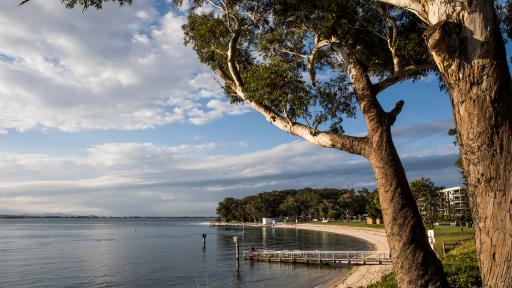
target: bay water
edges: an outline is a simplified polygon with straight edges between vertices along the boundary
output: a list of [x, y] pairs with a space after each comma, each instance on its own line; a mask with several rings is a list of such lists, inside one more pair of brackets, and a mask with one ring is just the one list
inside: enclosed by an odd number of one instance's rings
[[[25, 218], [21, 219], [0, 219], [0, 287], [282, 287], [315, 287], [332, 279], [341, 277], [349, 271], [350, 267], [337, 268], [313, 265], [278, 263], [249, 262], [241, 258], [237, 269], [233, 236], [238, 236], [242, 249], [248, 250], [252, 247], [257, 249], [304, 250], [369, 250], [370, 246], [364, 241], [356, 238], [324, 232], [266, 227], [241, 228], [214, 227], [204, 224], [212, 219], [202, 218], [109, 218], [93, 219], [59, 218]], [[206, 248], [202, 244], [202, 234], [206, 234]]]

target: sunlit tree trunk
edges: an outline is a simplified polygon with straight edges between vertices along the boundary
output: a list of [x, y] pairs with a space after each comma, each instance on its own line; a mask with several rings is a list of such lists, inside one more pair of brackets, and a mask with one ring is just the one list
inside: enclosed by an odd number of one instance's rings
[[426, 231], [415, 201], [410, 189], [404, 169], [393, 142], [391, 132], [391, 127], [401, 109], [403, 102], [399, 101], [393, 110], [389, 112], [385, 112], [377, 100], [376, 96], [372, 90], [372, 86], [368, 76], [360, 66], [354, 61], [350, 74], [360, 107], [368, 127], [369, 148], [367, 156], [374, 170], [379, 194], [380, 202], [390, 250], [393, 261], [393, 267], [397, 284], [401, 287], [449, 287], [441, 263], [429, 245], [426, 235]]
[[468, 187], [468, 195], [476, 230], [476, 243], [483, 283], [487, 287], [512, 287], [512, 99], [510, 77], [503, 40], [494, 8], [494, 1], [441, 1], [382, 0], [384, 2], [405, 8], [413, 12], [431, 26], [424, 35], [428, 48], [442, 76], [450, 94], [455, 122], [461, 146], [461, 155]]

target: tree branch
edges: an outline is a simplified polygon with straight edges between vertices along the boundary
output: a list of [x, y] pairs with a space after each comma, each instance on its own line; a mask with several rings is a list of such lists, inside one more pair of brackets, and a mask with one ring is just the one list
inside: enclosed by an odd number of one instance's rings
[[278, 50], [281, 52], [286, 53], [287, 53], [291, 55], [296, 56], [302, 59], [306, 58], [309, 56], [305, 55], [295, 52], [289, 50], [284, 48], [282, 48]]
[[216, 73], [221, 77], [240, 98], [246, 101], [257, 111], [265, 117], [267, 121], [271, 122], [275, 126], [284, 131], [297, 136], [313, 144], [325, 147], [338, 149], [362, 156], [368, 157], [369, 144], [367, 137], [358, 137], [346, 135], [342, 135], [326, 132], [318, 132], [314, 131], [308, 126], [292, 121], [276, 112], [270, 107], [254, 100], [249, 100], [243, 91], [243, 84], [235, 58], [237, 50], [237, 46], [240, 34], [240, 27], [237, 27], [232, 36], [229, 44], [228, 55], [228, 66], [231, 76], [230, 78], [222, 69], [216, 69]]
[[416, 66], [416, 65], [409, 66], [396, 72], [392, 75], [378, 83], [374, 84], [373, 87], [376, 94], [377, 94], [389, 87], [397, 83], [402, 81], [411, 76], [424, 70], [431, 69], [434, 67], [432, 64], [425, 64]]
[[[271, 122], [275, 126], [280, 129], [293, 135], [295, 135], [305, 140], [310, 143], [324, 147], [330, 148], [334, 148], [366, 157], [368, 156], [369, 144], [367, 137], [358, 137], [327, 132], [316, 132], [306, 125], [291, 121], [275, 112], [269, 107], [255, 101], [248, 101], [252, 107], [265, 117], [267, 121]], [[238, 94], [241, 98], [247, 100], [244, 94], [240, 91]]]
[[313, 87], [316, 87], [316, 71], [314, 67], [318, 53], [318, 51], [322, 48], [331, 44], [330, 40], [325, 40], [319, 41], [315, 38], [315, 46], [312, 50], [309, 57], [307, 65], [308, 70], [312, 84]]
[[241, 31], [241, 27], [237, 24], [238, 25], [233, 33], [229, 43], [227, 55], [228, 61], [228, 67], [232, 78], [236, 87], [235, 91], [241, 90], [242, 86], [242, 80], [236, 59], [237, 46]]
[[395, 122], [398, 115], [401, 111], [404, 105], [404, 101], [402, 100], [401, 100], [397, 102], [395, 106], [391, 111], [387, 113], [387, 118], [388, 116], [387, 122], [389, 126], [392, 126]]
[[425, 11], [424, 7], [421, 2], [421, 0], [372, 0], [379, 2], [391, 5], [398, 7], [403, 8], [413, 13], [418, 16], [421, 20], [427, 23], [429, 23], [428, 16], [427, 12]]

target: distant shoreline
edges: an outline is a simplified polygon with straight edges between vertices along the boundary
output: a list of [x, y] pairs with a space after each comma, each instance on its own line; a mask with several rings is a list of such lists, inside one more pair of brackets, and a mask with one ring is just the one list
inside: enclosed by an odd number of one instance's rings
[[210, 216], [108, 216], [86, 215], [0, 215], [0, 219], [39, 219], [37, 218], [46, 219], [174, 219], [178, 218], [187, 219], [213, 219], [216, 217]]

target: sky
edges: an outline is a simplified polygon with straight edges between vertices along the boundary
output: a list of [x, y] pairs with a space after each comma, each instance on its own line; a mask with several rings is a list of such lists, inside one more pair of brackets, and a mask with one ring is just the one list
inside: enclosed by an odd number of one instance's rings
[[[133, 5], [120, 8], [108, 2], [102, 11], [91, 9], [82, 14], [81, 9], [65, 10], [59, 1], [33, 0], [28, 4], [17, 8], [17, 1], [0, 1], [0, 214], [54, 214], [131, 216], [214, 216], [217, 203], [227, 196], [239, 197], [263, 191], [308, 187], [363, 188], [375, 189], [374, 173], [366, 159], [337, 150], [318, 147], [278, 130], [247, 106], [229, 104], [217, 82], [208, 68], [199, 62], [193, 50], [183, 44], [182, 26], [186, 20], [186, 12], [173, 9], [166, 1], [134, 1]], [[410, 181], [422, 177], [430, 177], [437, 185], [447, 187], [459, 185], [460, 177], [454, 163], [459, 153], [447, 131], [454, 126], [449, 97], [439, 89], [437, 78], [431, 74], [418, 81], [402, 83], [385, 91], [379, 97], [385, 109], [390, 110], [398, 100], [404, 99], [405, 105], [393, 128], [395, 142]], [[346, 119], [343, 124], [347, 134], [364, 135], [367, 129], [359, 113], [356, 119]]]

